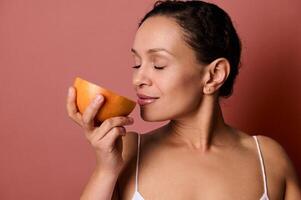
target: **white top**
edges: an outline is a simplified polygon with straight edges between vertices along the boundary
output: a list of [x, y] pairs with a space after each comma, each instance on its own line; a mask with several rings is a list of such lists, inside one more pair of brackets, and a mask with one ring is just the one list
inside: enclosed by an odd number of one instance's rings
[[[256, 136], [253, 136], [253, 137], [255, 140], [257, 148], [260, 161], [262, 174], [263, 178], [264, 188], [264, 192], [260, 199], [261, 200], [269, 200], [267, 186], [267, 182], [265, 173], [265, 169], [264, 164], [260, 147], [258, 140]], [[140, 136], [138, 133], [138, 149], [137, 156], [136, 169], [135, 186], [135, 190], [134, 194], [132, 198], [132, 200], [144, 200], [143, 196], [139, 193], [138, 188], [138, 176], [139, 166], [140, 142]]]

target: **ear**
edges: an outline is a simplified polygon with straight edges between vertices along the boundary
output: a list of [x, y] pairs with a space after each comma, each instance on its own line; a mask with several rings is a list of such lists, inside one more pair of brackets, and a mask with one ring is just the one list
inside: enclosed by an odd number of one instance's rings
[[205, 73], [204, 78], [205, 76], [203, 88], [203, 93], [209, 95], [213, 94], [221, 87], [228, 77], [230, 72], [230, 65], [227, 59], [223, 58], [218, 58], [210, 63], [207, 67], [207, 71]]

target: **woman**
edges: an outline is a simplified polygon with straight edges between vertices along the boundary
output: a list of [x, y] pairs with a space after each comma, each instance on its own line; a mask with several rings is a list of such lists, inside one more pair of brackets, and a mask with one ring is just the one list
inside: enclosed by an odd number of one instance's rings
[[69, 116], [84, 128], [87, 139], [95, 149], [97, 163], [94, 171], [80, 198], [88, 200], [99, 199], [149, 200], [240, 199], [260, 200], [277, 199], [297, 200], [301, 198], [297, 177], [291, 162], [284, 150], [275, 140], [265, 136], [252, 136], [234, 128], [224, 122], [219, 102], [221, 98], [226, 98], [231, 95], [234, 82], [239, 68], [241, 47], [239, 38], [228, 15], [216, 5], [199, 1], [182, 2], [178, 1], [156, 2], [153, 9], [142, 19], [136, 34], [132, 50], [136, 65], [133, 70], [133, 84], [138, 96], [142, 118], [147, 121], [158, 121], [171, 120], [166, 125], [142, 135], [135, 132], [126, 132], [124, 126], [134, 124], [130, 117], [114, 117], [106, 120], [98, 126], [93, 123], [95, 115], [104, 101], [102, 96], [98, 96], [81, 117], [75, 106], [76, 90], [71, 86], [67, 106]]

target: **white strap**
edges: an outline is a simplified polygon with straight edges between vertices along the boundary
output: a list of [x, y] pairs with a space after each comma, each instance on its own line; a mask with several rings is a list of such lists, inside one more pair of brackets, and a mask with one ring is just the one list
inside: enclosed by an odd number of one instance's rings
[[263, 160], [261, 151], [258, 140], [256, 136], [253, 136], [256, 142], [258, 152], [260, 160], [262, 175], [263, 175], [264, 189], [264, 194], [267, 194], [267, 182], [265, 172], [264, 162]]
[[139, 164], [139, 159], [140, 155], [139, 157], [140, 151], [140, 134], [138, 134], [138, 141], [137, 156], [136, 167], [136, 171], [135, 186], [135, 191], [138, 191], [138, 172], [139, 168], [138, 170]]

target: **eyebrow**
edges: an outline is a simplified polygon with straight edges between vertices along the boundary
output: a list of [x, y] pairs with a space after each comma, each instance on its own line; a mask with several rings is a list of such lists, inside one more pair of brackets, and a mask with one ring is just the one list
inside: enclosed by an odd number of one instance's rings
[[[176, 56], [174, 54], [167, 50], [163, 48], [152, 48], [154, 49], [150, 49], [146, 52], [149, 53], [155, 53], [161, 51], [163, 51], [173, 56]], [[134, 54], [139, 55], [137, 51], [135, 49], [131, 48], [131, 52], [136, 53]]]

